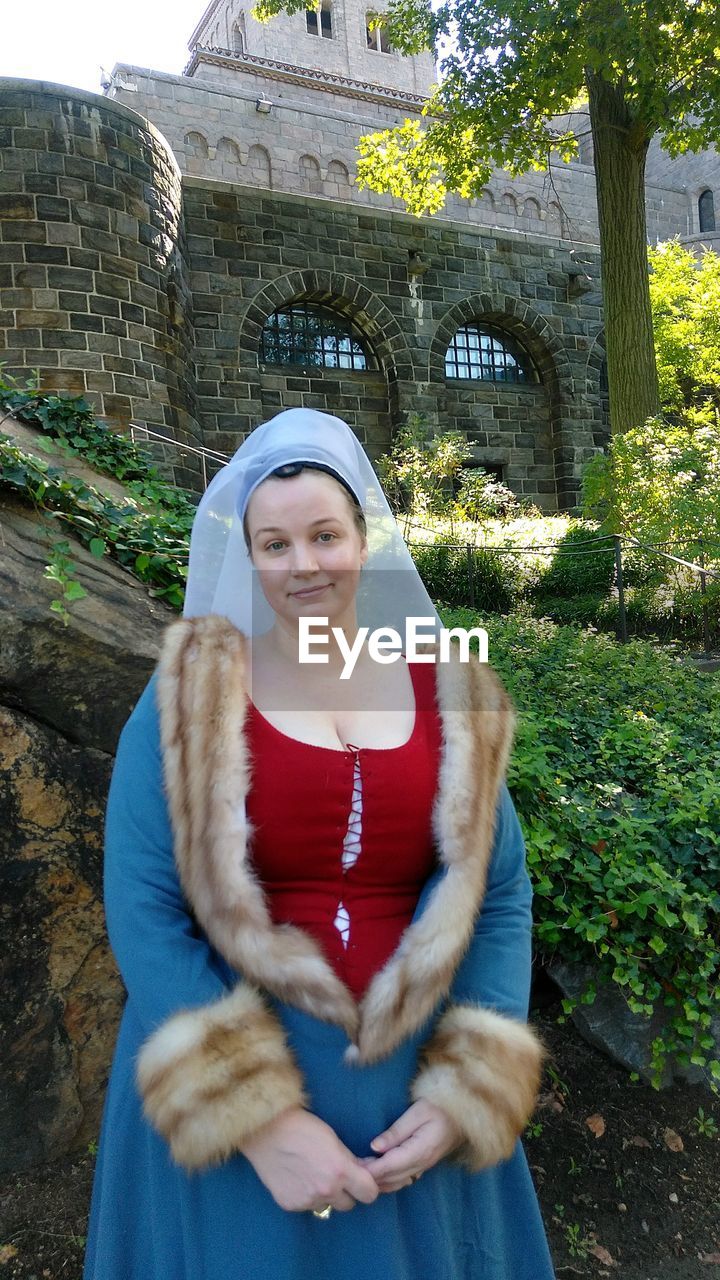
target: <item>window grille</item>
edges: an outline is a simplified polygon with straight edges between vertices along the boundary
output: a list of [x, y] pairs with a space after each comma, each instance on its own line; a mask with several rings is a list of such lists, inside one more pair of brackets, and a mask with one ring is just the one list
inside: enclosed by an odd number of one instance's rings
[[530, 383], [539, 380], [529, 355], [510, 336], [490, 326], [471, 323], [459, 328], [454, 335], [446, 353], [445, 366], [446, 377], [452, 379], [474, 379], [511, 383]]
[[373, 366], [372, 357], [346, 317], [328, 308], [302, 302], [281, 308], [268, 318], [262, 332], [260, 346], [260, 362], [270, 364], [289, 364], [351, 370], [366, 370]]

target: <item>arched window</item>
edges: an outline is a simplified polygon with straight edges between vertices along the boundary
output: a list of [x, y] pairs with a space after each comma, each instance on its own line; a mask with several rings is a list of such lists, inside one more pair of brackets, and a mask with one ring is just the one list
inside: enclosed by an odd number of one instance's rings
[[714, 206], [714, 199], [712, 190], [706, 189], [699, 195], [698, 204], [699, 227], [700, 233], [707, 233], [716, 231], [716, 224]]
[[238, 53], [243, 53], [245, 50], [245, 30], [244, 15], [241, 15], [240, 19], [234, 23], [232, 34], [232, 51]]
[[264, 364], [291, 364], [316, 367], [365, 370], [374, 366], [372, 356], [349, 319], [327, 307], [305, 302], [297, 302], [281, 308], [268, 318], [262, 332], [260, 344], [260, 361]]
[[368, 11], [366, 15], [366, 36], [368, 48], [374, 51], [391, 54], [392, 50], [387, 31], [384, 27], [376, 27], [372, 30], [370, 24], [373, 18], [379, 15], [374, 11]]
[[229, 162], [236, 165], [240, 164], [240, 154], [238, 146], [233, 140], [226, 137], [219, 138], [216, 148], [216, 159]]
[[475, 379], [500, 382], [527, 383], [538, 381], [537, 373], [527, 352], [510, 336], [492, 326], [477, 322], [472, 322], [459, 328], [454, 335], [446, 354], [445, 367], [446, 377], [453, 379]]
[[249, 150], [247, 164], [247, 176], [253, 184], [260, 185], [272, 188], [272, 168], [270, 154], [264, 147], [258, 144], [253, 144]]
[[333, 38], [332, 23], [331, 0], [321, 0], [320, 11], [316, 8], [307, 8], [306, 15], [307, 33], [314, 35], [320, 35], [327, 38]]
[[316, 158], [308, 154], [303, 154], [299, 160], [299, 171], [302, 184], [313, 194], [322, 194], [323, 189], [322, 185], [320, 165]]
[[184, 135], [184, 142], [188, 157], [203, 158], [208, 158], [208, 146], [207, 139], [200, 132], [194, 131], [190, 131]]

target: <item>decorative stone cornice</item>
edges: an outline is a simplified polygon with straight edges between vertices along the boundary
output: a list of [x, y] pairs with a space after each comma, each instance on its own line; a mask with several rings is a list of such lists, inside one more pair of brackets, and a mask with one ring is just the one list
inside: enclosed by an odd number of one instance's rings
[[322, 92], [334, 92], [350, 98], [392, 105], [401, 105], [404, 109], [420, 113], [428, 102], [426, 97], [378, 85], [371, 82], [358, 81], [344, 76], [320, 70], [302, 67], [242, 52], [236, 52], [210, 46], [197, 45], [193, 50], [191, 57], [182, 74], [191, 78], [201, 64], [234, 68], [272, 79], [300, 85], [310, 85]]

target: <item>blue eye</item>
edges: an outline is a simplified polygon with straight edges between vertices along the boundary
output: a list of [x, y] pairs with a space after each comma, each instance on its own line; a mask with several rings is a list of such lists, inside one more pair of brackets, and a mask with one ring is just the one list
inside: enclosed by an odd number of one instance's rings
[[271, 551], [277, 548], [281, 548], [285, 545], [281, 541], [277, 540], [267, 545], [266, 549]]
[[336, 535], [333, 533], [325, 531], [318, 535], [320, 539], [334, 539]]

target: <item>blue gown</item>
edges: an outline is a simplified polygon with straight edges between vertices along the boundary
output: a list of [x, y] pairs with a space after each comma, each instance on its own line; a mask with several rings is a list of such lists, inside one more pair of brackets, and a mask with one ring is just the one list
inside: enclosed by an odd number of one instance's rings
[[[382, 1280], [553, 1280], [554, 1274], [535, 1191], [520, 1141], [510, 1159], [475, 1174], [446, 1159], [440, 1162], [413, 1185], [325, 1220], [279, 1209], [243, 1155], [236, 1154], [220, 1166], [190, 1173], [173, 1162], [167, 1142], [145, 1120], [134, 1076], [137, 1053], [155, 1028], [179, 1009], [211, 1004], [234, 986], [239, 976], [211, 945], [194, 920], [179, 884], [162, 776], [158, 717], [153, 677], [121, 735], [108, 803], [104, 881], [107, 933], [128, 994], [120, 1026], [104, 1105], [91, 1204], [83, 1280], [365, 1280], [370, 1275]], [[409, 1107], [409, 1089], [431, 1021], [376, 1065], [345, 1065], [346, 1032], [272, 999], [305, 1080], [313, 1109], [358, 1157], [372, 1154], [368, 1143]], [[507, 787], [503, 783], [488, 885], [472, 943], [454, 977], [449, 999], [477, 1003], [524, 1020], [529, 999], [531, 896], [521, 829]], [[440, 870], [427, 882], [415, 911], [421, 913]]]

